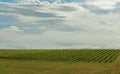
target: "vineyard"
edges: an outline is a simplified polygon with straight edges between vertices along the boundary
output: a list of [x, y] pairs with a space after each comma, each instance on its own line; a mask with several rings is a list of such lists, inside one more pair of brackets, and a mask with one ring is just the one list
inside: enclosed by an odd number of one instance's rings
[[118, 50], [0, 50], [0, 59], [18, 59], [23, 60], [21, 59], [26, 60], [34, 60], [49, 61], [58, 61], [73, 62], [91, 62], [106, 63], [111, 63], [117, 58], [120, 53], [120, 51]]

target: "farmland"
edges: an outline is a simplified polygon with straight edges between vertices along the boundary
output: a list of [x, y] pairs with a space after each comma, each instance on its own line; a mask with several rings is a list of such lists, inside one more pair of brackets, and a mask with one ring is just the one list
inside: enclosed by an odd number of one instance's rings
[[87, 50], [89, 49], [83, 50], [74, 50], [68, 49], [70, 50], [0, 50], [0, 73], [5, 74], [17, 74], [21, 73], [26, 74], [46, 74], [119, 74], [120, 72], [120, 66], [119, 68], [120, 62], [120, 50], [103, 50], [99, 49], [95, 50]]

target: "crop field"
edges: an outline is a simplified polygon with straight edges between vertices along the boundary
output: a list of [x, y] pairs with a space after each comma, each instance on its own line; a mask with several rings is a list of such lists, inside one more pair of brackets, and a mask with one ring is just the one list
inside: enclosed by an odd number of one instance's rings
[[7, 59], [21, 59], [22, 61], [22, 59], [26, 60], [24, 59], [29, 60], [34, 60], [49, 61], [59, 61], [74, 62], [93, 62], [106, 63], [110, 63], [114, 61], [120, 53], [120, 51], [118, 50], [1, 50], [0, 53], [0, 58]]
[[0, 73], [5, 74], [20, 74], [18, 73], [27, 74], [25, 73], [30, 74], [120, 74], [120, 50], [100, 50], [88, 50], [90, 49], [82, 50], [75, 50], [69, 49], [70, 50], [65, 49], [67, 50], [0, 50]]

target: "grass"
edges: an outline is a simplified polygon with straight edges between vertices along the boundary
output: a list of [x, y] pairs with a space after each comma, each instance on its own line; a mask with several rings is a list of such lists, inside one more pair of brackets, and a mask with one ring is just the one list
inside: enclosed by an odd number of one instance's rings
[[[0, 53], [0, 74], [119, 74], [120, 72], [120, 54], [119, 56], [120, 51], [118, 50], [1, 50]], [[76, 59], [72, 58], [71, 56], [74, 56], [74, 58], [77, 54], [78, 58], [80, 55], [83, 59], [81, 60], [83, 61]], [[100, 61], [102, 62], [97, 61], [98, 57], [99, 57], [102, 56], [103, 60], [104, 61]], [[44, 57], [48, 57], [42, 61], [40, 57], [43, 56], [44, 54]], [[66, 56], [69, 57], [69, 61], [66, 57], [63, 57], [65, 56], [65, 54], [70, 56]], [[105, 60], [112, 60], [110, 59], [114, 60], [111, 62], [109, 61], [105, 62]], [[53, 56], [57, 56], [56, 59], [52, 59]], [[89, 60], [85, 59], [83, 58], [89, 58], [87, 59]], [[58, 54], [59, 52], [59, 56], [58, 58]], [[92, 58], [95, 57], [95, 59]], [[61, 59], [64, 58], [65, 58], [66, 59]], [[45, 60], [48, 59], [50, 60]], [[78, 55], [79, 52], [79, 56]], [[62, 56], [63, 54], [64, 56]], [[96, 56], [97, 54], [97, 58]], [[67, 59], [67, 61], [65, 60]], [[108, 54], [105, 54], [106, 53]], [[108, 55], [109, 54], [111, 55]], [[70, 59], [71, 58], [73, 59]], [[93, 59], [90, 59], [91, 58]]]
[[3, 74], [92, 74], [90, 73], [94, 74], [92, 73], [99, 74], [111, 74], [115, 67], [113, 64], [108, 63], [104, 64], [106, 63], [100, 63], [102, 64], [98, 63], [74, 63], [58, 62], [47, 62], [31, 60], [32, 61], [26, 60], [9, 60], [5, 59], [3, 60], [4, 59], [0, 60], [0, 73]]

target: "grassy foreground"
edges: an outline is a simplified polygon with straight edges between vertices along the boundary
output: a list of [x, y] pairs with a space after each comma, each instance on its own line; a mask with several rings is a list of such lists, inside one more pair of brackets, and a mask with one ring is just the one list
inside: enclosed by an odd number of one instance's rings
[[[120, 51], [118, 50], [44, 50], [18, 50], [1, 50], [0, 53], [0, 74], [120, 74], [120, 54], [119, 56]], [[44, 58], [43, 56], [44, 54]], [[42, 55], [42, 59], [41, 57]], [[103, 60], [100, 60], [101, 59]]]

